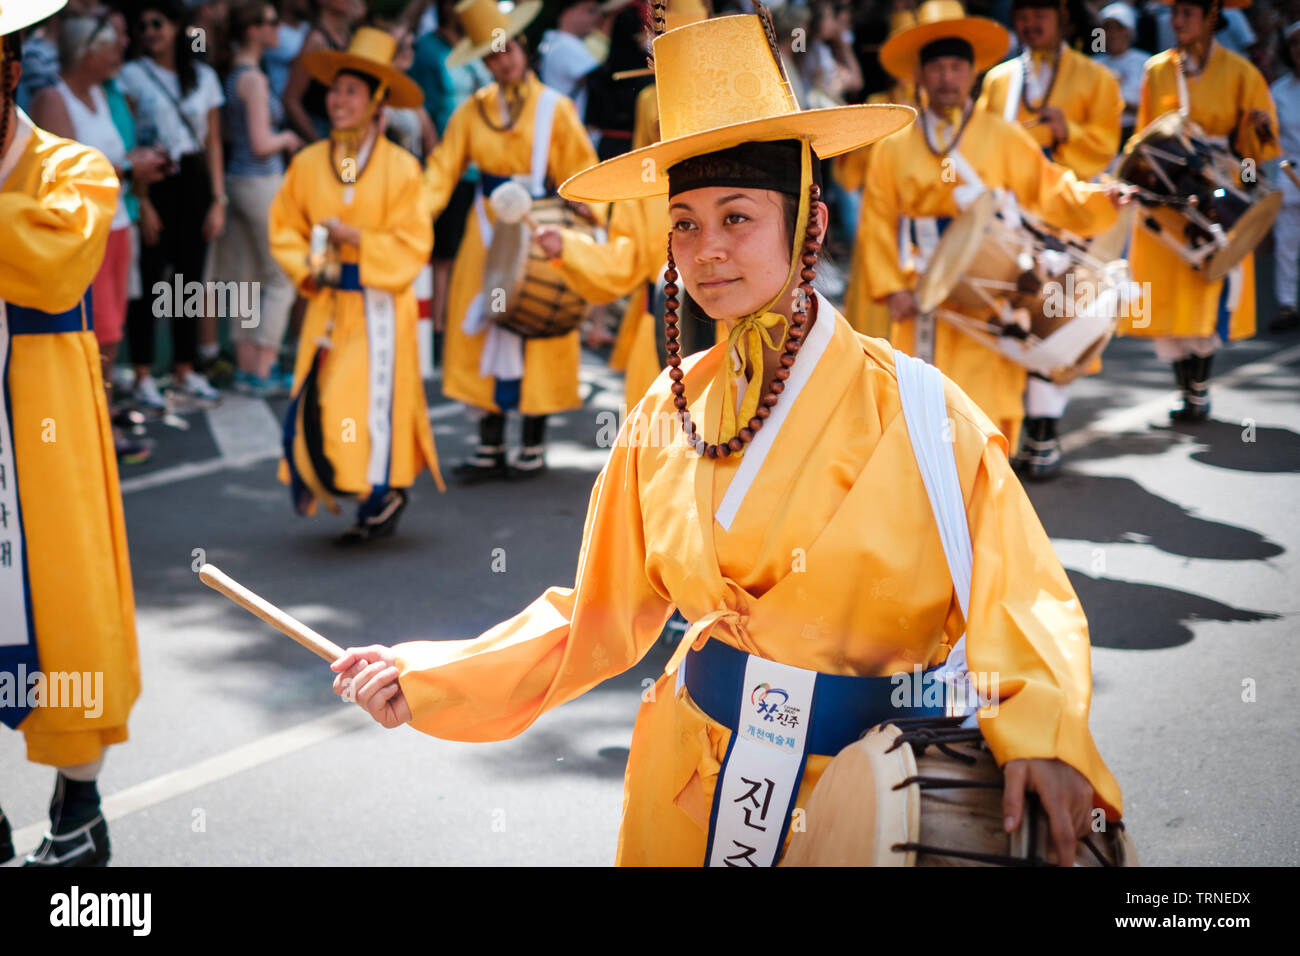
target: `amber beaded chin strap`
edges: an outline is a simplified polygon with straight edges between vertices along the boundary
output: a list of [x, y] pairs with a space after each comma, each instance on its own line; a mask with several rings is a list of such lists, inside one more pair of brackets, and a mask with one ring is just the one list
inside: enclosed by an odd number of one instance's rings
[[[761, 428], [779, 399], [804, 338], [808, 308], [814, 294], [811, 283], [815, 278], [821, 231], [816, 221], [816, 205], [820, 197], [820, 188], [815, 184], [808, 184], [808, 209], [801, 254], [791, 267], [792, 272], [798, 267], [800, 282], [792, 295], [794, 302], [775, 377], [766, 393], [758, 400], [751, 417], [732, 437], [715, 444], [706, 442], [700, 435], [688, 409], [681, 365], [678, 322], [678, 275], [672, 253], [672, 235], [668, 240], [668, 263], [665, 273], [665, 329], [667, 358], [675, 407], [688, 443], [701, 455], [710, 458], [726, 457], [734, 453], [739, 454]], [[761, 382], [762, 364], [759, 360], [751, 370], [756, 382]], [[731, 400], [728, 394], [723, 402]]]

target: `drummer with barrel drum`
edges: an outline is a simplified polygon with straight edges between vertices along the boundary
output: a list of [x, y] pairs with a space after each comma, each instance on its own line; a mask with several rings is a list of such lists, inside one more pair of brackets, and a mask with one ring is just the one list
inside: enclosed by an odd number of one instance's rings
[[[872, 286], [875, 296], [887, 299], [894, 321], [890, 340], [902, 350], [933, 363], [968, 393], [1016, 448], [1023, 417], [1027, 367], [991, 344], [989, 334], [972, 335], [962, 326], [935, 316], [937, 302], [918, 302], [917, 281], [928, 273], [943, 233], [967, 210], [992, 200], [1004, 222], [1016, 227], [1021, 205], [1053, 227], [1085, 238], [1111, 228], [1126, 190], [1117, 184], [1083, 184], [1070, 170], [1049, 161], [1025, 129], [975, 105], [970, 96], [977, 74], [998, 61], [1010, 42], [1005, 28], [990, 19], [967, 16], [956, 0], [928, 0], [919, 7], [917, 25], [894, 36], [881, 48], [881, 62], [896, 78], [915, 78], [928, 103], [913, 125], [874, 146], [865, 193], [864, 230], [860, 236], [873, 267]], [[1022, 311], [998, 301], [967, 316], [1001, 333], [1028, 334]], [[956, 267], [942, 284], [953, 287], [963, 271]], [[983, 238], [979, 230], [969, 231], [975, 245]]]
[[[1119, 150], [1121, 122], [1124, 105], [1119, 83], [1098, 61], [1071, 48], [1065, 41], [1068, 17], [1062, 0], [1012, 0], [1012, 25], [1024, 49], [1019, 56], [991, 68], [983, 84], [978, 106], [1023, 126], [1049, 159], [1072, 170], [1081, 180], [1092, 180], [1111, 163]], [[1061, 455], [1056, 428], [1068, 402], [1067, 388], [1041, 373], [1031, 371], [1027, 379], [1025, 433], [1014, 463], [1024, 476], [1035, 479], [1051, 478], [1059, 471]], [[1098, 362], [1089, 371], [1099, 370]]]
[[[1260, 167], [1280, 155], [1275, 107], [1264, 78], [1252, 63], [1213, 40], [1220, 14], [1219, 0], [1176, 0], [1170, 20], [1178, 44], [1147, 62], [1138, 114], [1139, 133], [1128, 145], [1117, 175], [1142, 187], [1137, 196], [1144, 207], [1135, 226], [1130, 257], [1133, 277], [1149, 300], [1136, 316], [1120, 320], [1120, 334], [1153, 338], [1157, 358], [1172, 363], [1183, 404], [1169, 413], [1175, 422], [1193, 423], [1207, 420], [1210, 411], [1209, 386], [1213, 356], [1224, 343], [1255, 334], [1254, 248], [1269, 229], [1281, 203], [1280, 192], [1266, 183]], [[1240, 0], [1229, 0], [1226, 6], [1245, 6]]]

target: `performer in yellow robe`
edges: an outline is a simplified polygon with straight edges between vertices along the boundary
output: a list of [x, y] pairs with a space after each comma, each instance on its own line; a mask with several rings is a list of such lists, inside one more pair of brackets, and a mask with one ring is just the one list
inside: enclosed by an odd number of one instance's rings
[[[728, 342], [689, 359], [671, 355], [668, 368], [634, 410], [592, 492], [574, 588], [551, 588], [521, 612], [474, 640], [351, 649], [335, 663], [337, 692], [351, 695], [386, 727], [406, 721], [425, 733], [465, 741], [499, 740], [522, 732], [541, 714], [630, 667], [648, 651], [674, 606], [694, 624], [637, 716], [628, 765], [619, 864], [768, 865], [780, 857], [782, 826], [764, 830], [762, 856], [709, 839], [736, 820], [729, 783], [759, 745], [734, 733], [739, 724], [705, 701], [723, 673], [773, 668], [797, 680], [848, 680], [870, 692], [888, 677], [964, 655], [970, 667], [1001, 674], [1000, 707], [977, 718], [1007, 776], [1007, 809], [1015, 821], [1027, 774], [1046, 796], [1049, 776], [1067, 786], [1069, 799], [1048, 798], [1063, 853], [1094, 804], [1115, 820], [1122, 799], [1087, 730], [1090, 689], [1087, 625], [1076, 597], [1008, 463], [1002, 438], [973, 403], [935, 371], [853, 330], [823, 297], [807, 292], [828, 212], [812, 185], [812, 162], [875, 140], [911, 119], [906, 107], [858, 106], [799, 112], [756, 16], [710, 20], [663, 34], [654, 43], [664, 141], [601, 164], [566, 183], [561, 194], [589, 202], [669, 193], [673, 219], [672, 256], [686, 289], [733, 327]], [[971, 586], [956, 588], [909, 437], [913, 424], [948, 457], [972, 545]], [[760, 817], [775, 824], [806, 800], [835, 749], [822, 747], [795, 768], [788, 753], [770, 751], [787, 789]], [[901, 380], [919, 371], [930, 379], [937, 417], [906, 424]], [[881, 716], [824, 714], [850, 740]], [[748, 71], [755, 79], [744, 95], [712, 78]], [[641, 179], [644, 159], [659, 169], [651, 182]], [[824, 712], [813, 708], [812, 734], [820, 735]], [[728, 698], [748, 700], [748, 679]], [[735, 359], [752, 374], [738, 380]]]
[[1091, 180], [1107, 167], [1118, 153], [1123, 103], [1118, 82], [1105, 67], [1064, 43], [1063, 32], [1065, 13], [1061, 0], [1012, 0], [1012, 25], [1025, 49], [1021, 55], [991, 68], [985, 76], [977, 106], [1023, 126], [1049, 159], [1072, 170], [1082, 180]]
[[[862, 240], [862, 224], [865, 214], [865, 203], [860, 200], [857, 239], [853, 247], [848, 283], [844, 295], [843, 310], [856, 330], [864, 334], [887, 339], [890, 333], [891, 319], [887, 306], [873, 296], [870, 285], [872, 266], [867, 260], [865, 244]], [[832, 164], [832, 174], [844, 190], [864, 196], [871, 146], [836, 157]], [[866, 103], [899, 103], [922, 107], [917, 101], [915, 85], [909, 79], [896, 81], [888, 90], [870, 95]], [[915, 10], [894, 10], [890, 16], [890, 37], [916, 24]]]
[[[1063, 0], [1013, 0], [1011, 21], [1025, 52], [991, 69], [984, 79], [978, 107], [1024, 127], [1049, 159], [1072, 170], [1080, 180], [1095, 179], [1118, 154], [1124, 104], [1117, 79], [1102, 65], [1064, 43], [1066, 13]], [[1068, 403], [1068, 387], [1031, 372], [1026, 383], [1024, 436], [1013, 462], [1020, 473], [1037, 480], [1052, 478], [1059, 472], [1061, 456], [1057, 427]], [[1098, 360], [1089, 371], [1101, 371]]]
[[[1194, 422], [1206, 420], [1210, 408], [1208, 386], [1214, 354], [1223, 343], [1255, 335], [1255, 286], [1252, 253], [1220, 281], [1207, 282], [1188, 263], [1143, 226], [1140, 217], [1132, 241], [1130, 260], [1132, 276], [1144, 292], [1144, 309], [1120, 323], [1120, 334], [1153, 338], [1157, 358], [1172, 363], [1176, 379], [1183, 392], [1183, 406], [1170, 412], [1175, 421]], [[1179, 45], [1147, 61], [1137, 119], [1138, 131], [1168, 111], [1181, 109], [1211, 137], [1226, 143], [1239, 158], [1252, 160], [1256, 168], [1279, 156], [1276, 110], [1264, 78], [1251, 62], [1213, 41], [1218, 0], [1175, 2], [1170, 20]]]
[[[526, 53], [516, 37], [541, 7], [538, 3], [520, 3], [509, 16], [499, 11], [494, 0], [467, 0], [456, 7], [466, 35], [447, 59], [450, 65], [481, 57], [496, 81], [478, 90], [452, 114], [440, 143], [427, 159], [425, 185], [434, 216], [441, 212], [469, 163], [480, 169], [479, 188], [454, 265], [448, 295], [443, 380], [444, 394], [479, 411], [480, 444], [473, 456], [453, 471], [465, 483], [512, 476], [531, 477], [545, 469], [545, 416], [578, 407], [579, 333], [527, 340], [487, 320], [493, 292], [483, 288], [484, 263], [495, 219], [486, 198], [505, 178], [523, 178], [535, 199], [597, 158], [572, 101], [543, 85], [527, 67]], [[505, 412], [516, 408], [523, 417], [523, 450], [511, 469], [505, 462]], [[499, 36], [505, 48], [493, 46]]]
[[[1087, 237], [1115, 223], [1115, 210], [1103, 187], [1080, 183], [1070, 171], [1048, 161], [1023, 129], [975, 106], [968, 97], [976, 72], [1006, 45], [1006, 31], [985, 18], [967, 17], [954, 0], [930, 0], [919, 9], [918, 25], [896, 36], [882, 47], [882, 63], [896, 76], [914, 75], [929, 104], [914, 125], [874, 146], [867, 181], [861, 242], [871, 269], [871, 288], [876, 298], [888, 298], [894, 321], [890, 338], [897, 348], [915, 355], [917, 324], [928, 319], [915, 316], [913, 293], [918, 269], [899, 255], [900, 228], [922, 237], [920, 223], [934, 217], [936, 234], [984, 189], [1003, 190], [1049, 223]], [[933, 321], [933, 355], [923, 355], [957, 383], [986, 412], [1015, 449], [1023, 416], [1026, 369], [944, 321]]]
[[[57, 12], [64, 0], [33, 0], [0, 7], [0, 348], [0, 646], [0, 721], [24, 732], [28, 760], [58, 768], [48, 833], [27, 864], [42, 866], [104, 865], [111, 851], [95, 782], [106, 746], [127, 740], [127, 720], [140, 689], [132, 584], [114, 448], [88, 289], [104, 257], [119, 186], [110, 163], [98, 151], [40, 130], [14, 104], [21, 67], [20, 30]], [[0, 863], [14, 855], [9, 825], [0, 812]]]
[[[285, 457], [280, 472], [300, 513], [314, 513], [318, 501], [337, 512], [336, 495], [356, 496], [360, 502], [355, 524], [337, 540], [342, 544], [360, 543], [391, 534], [408, 500], [407, 490], [426, 467], [443, 488], [418, 365], [417, 304], [411, 283], [430, 257], [433, 221], [425, 208], [419, 162], [381, 135], [381, 103], [404, 109], [423, 101], [419, 87], [390, 65], [396, 44], [389, 33], [366, 27], [356, 32], [348, 51], [316, 51], [304, 57], [304, 69], [331, 89], [327, 97], [333, 135], [306, 148], [295, 157], [269, 210], [270, 246], [278, 262], [309, 302], [296, 361], [294, 395], [285, 422]], [[329, 242], [311, 263], [314, 236]], [[322, 269], [320, 260], [336, 264], [337, 270]]]

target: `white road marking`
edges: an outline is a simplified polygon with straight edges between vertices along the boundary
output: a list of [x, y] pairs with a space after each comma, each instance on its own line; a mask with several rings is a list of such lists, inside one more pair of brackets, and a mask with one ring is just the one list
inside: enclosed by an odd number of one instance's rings
[[237, 394], [225, 394], [220, 405], [206, 411], [208, 424], [222, 459], [233, 460], [270, 457], [279, 454], [282, 438], [282, 427], [265, 400]]
[[[330, 714], [263, 737], [186, 767], [166, 773], [105, 797], [102, 802], [102, 813], [108, 823], [121, 818], [341, 735], [373, 724], [372, 720], [359, 706], [349, 705]], [[15, 830], [12, 841], [19, 856], [34, 849], [48, 828], [47, 820]]]

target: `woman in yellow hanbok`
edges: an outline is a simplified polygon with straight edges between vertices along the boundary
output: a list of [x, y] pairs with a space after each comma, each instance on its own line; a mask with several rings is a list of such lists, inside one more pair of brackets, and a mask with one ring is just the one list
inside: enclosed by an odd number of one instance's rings
[[[50, 808], [51, 827], [27, 863], [38, 866], [104, 866], [111, 852], [96, 782], [106, 746], [126, 741], [128, 718], [140, 689], [132, 584], [113, 439], [93, 321], [90, 287], [104, 257], [120, 187], [110, 164], [99, 151], [38, 129], [15, 105], [15, 89], [21, 73], [20, 30], [57, 12], [65, 0], [30, 0], [23, 4], [0, 4], [0, 322], [0, 722], [24, 733], [28, 760], [59, 769]], [[14, 855], [9, 823], [0, 811], [0, 864]]]
[[269, 212], [270, 244], [277, 261], [309, 302], [297, 356], [293, 399], [286, 417], [281, 480], [289, 484], [299, 513], [313, 513], [318, 501], [337, 513], [336, 496], [356, 496], [360, 502], [355, 523], [338, 541], [360, 542], [391, 534], [408, 500], [407, 490], [426, 467], [443, 488], [418, 365], [417, 306], [411, 283], [430, 257], [433, 222], [424, 202], [418, 161], [382, 136], [382, 105], [407, 108], [423, 102], [419, 87], [390, 65], [396, 42], [389, 34], [362, 27], [346, 51], [317, 51], [303, 57], [307, 72], [331, 88], [326, 100], [333, 125], [331, 137], [307, 147], [294, 158]]
[[[1000, 673], [1000, 707], [978, 715], [979, 726], [1006, 774], [1005, 815], [1019, 821], [1026, 784], [1040, 794], [1052, 819], [1057, 849], [1068, 860], [1094, 806], [1118, 817], [1121, 797], [1087, 730], [1090, 684], [1086, 621], [1053, 550], [1007, 461], [1004, 442], [986, 416], [939, 372], [858, 333], [810, 286], [828, 214], [811, 176], [814, 161], [868, 144], [911, 121], [909, 107], [870, 105], [799, 111], [781, 74], [774, 41], [758, 15], [705, 21], [658, 36], [654, 48], [663, 140], [598, 165], [564, 184], [561, 195], [592, 203], [668, 193], [672, 223], [666, 278], [668, 339], [685, 298], [731, 327], [728, 341], [687, 359], [670, 347], [668, 367], [633, 410], [592, 492], [574, 588], [551, 588], [521, 612], [473, 640], [354, 648], [334, 663], [337, 692], [348, 692], [385, 727], [406, 722], [428, 734], [465, 741], [499, 740], [520, 733], [542, 714], [632, 666], [649, 651], [674, 606], [693, 624], [659, 681], [643, 698], [629, 757], [618, 859], [621, 864], [769, 865], [779, 860], [792, 809], [803, 805], [833, 755], [878, 721], [933, 708], [894, 708], [879, 696], [894, 675], [920, 669]], [[765, 683], [802, 702], [803, 728], [757, 740], [752, 694]], [[759, 801], [747, 802], [744, 771], [759, 764], [768, 783]], [[950, 482], [931, 507], [931, 472], [917, 465], [921, 456]], [[831, 686], [847, 687], [837, 704]]]

